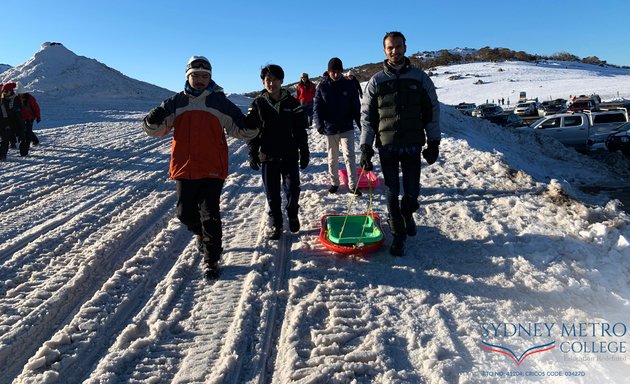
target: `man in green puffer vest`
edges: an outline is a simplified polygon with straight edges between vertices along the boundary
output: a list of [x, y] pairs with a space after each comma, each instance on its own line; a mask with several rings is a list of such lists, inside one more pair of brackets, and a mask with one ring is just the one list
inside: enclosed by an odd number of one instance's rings
[[[389, 214], [389, 224], [394, 238], [389, 252], [395, 256], [403, 256], [406, 237], [416, 235], [416, 225], [412, 214], [419, 208], [417, 200], [420, 183], [421, 155], [430, 165], [438, 159], [441, 134], [439, 120], [440, 109], [434, 85], [429, 76], [420, 69], [412, 67], [409, 59], [405, 57], [406, 43], [404, 35], [399, 32], [388, 32], [385, 36], [383, 42], [386, 59], [383, 64], [383, 70], [374, 75], [369, 81], [363, 98], [361, 110], [361, 121], [362, 131], [360, 143], [362, 154], [360, 163], [363, 170], [371, 170], [373, 166], [371, 159], [374, 154], [372, 146], [375, 140], [385, 184], [385, 192]], [[401, 169], [403, 184], [403, 197], [399, 202]]]

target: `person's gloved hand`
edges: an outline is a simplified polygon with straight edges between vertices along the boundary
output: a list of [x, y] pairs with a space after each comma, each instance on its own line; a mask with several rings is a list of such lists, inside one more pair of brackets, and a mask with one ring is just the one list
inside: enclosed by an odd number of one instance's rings
[[308, 165], [310, 161], [310, 153], [308, 147], [305, 147], [300, 149], [300, 157], [299, 161], [300, 165], [300, 169], [305, 169]]
[[374, 155], [374, 151], [370, 145], [364, 144], [360, 146], [360, 147], [362, 154], [360, 160], [360, 164], [361, 168], [365, 171], [372, 171], [373, 169], [373, 164], [371, 160], [372, 156]]
[[147, 123], [150, 124], [158, 124], [158, 125], [162, 123], [168, 114], [168, 112], [161, 106], [159, 107], [153, 108], [149, 113], [146, 118]]
[[439, 155], [439, 146], [440, 142], [438, 141], [429, 141], [426, 148], [422, 151], [422, 155], [429, 165], [434, 164], [437, 159]]
[[261, 162], [258, 154], [253, 152], [250, 152], [249, 155], [249, 162], [250, 166], [253, 170], [258, 171], [260, 168]]

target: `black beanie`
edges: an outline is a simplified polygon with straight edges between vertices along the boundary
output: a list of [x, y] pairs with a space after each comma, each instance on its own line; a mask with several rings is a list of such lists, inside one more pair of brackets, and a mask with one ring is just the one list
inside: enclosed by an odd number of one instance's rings
[[328, 63], [328, 70], [339, 70], [343, 71], [343, 66], [342, 62], [339, 58], [335, 57], [334, 57], [330, 59]]

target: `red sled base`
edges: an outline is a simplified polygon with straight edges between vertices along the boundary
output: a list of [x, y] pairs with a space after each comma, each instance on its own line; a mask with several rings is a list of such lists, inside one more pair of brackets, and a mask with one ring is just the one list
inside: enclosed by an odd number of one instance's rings
[[[341, 220], [345, 223], [347, 215], [335, 214], [327, 214], [322, 217], [319, 239], [322, 245], [334, 252], [349, 255], [364, 255], [378, 250], [384, 242], [384, 237], [382, 233], [380, 215], [373, 213], [368, 213], [361, 215], [353, 215], [354, 218], [360, 217], [363, 219], [370, 219], [368, 231], [371, 233], [357, 238], [348, 237], [341, 239], [337, 238], [336, 234], [330, 233], [331, 228], [330, 221], [335, 221], [336, 226]], [[355, 225], [356, 221], [347, 225]], [[362, 228], [361, 233], [365, 232]], [[366, 224], [369, 221], [365, 220]], [[356, 233], [356, 227], [354, 232]]]

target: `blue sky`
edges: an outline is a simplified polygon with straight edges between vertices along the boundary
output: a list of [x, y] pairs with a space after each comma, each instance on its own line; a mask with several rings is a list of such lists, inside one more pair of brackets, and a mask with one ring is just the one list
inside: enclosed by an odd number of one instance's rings
[[0, 63], [16, 66], [25, 62], [47, 41], [61, 42], [75, 54], [95, 59], [131, 77], [177, 91], [183, 88], [186, 62], [191, 55], [204, 55], [212, 62], [213, 79], [229, 93], [263, 89], [259, 77], [260, 68], [268, 63], [280, 64], [285, 70], [285, 84], [297, 81], [301, 72], [317, 75], [322, 74], [331, 56], [341, 57], [345, 68], [383, 60], [382, 38], [386, 31], [399, 30], [407, 37], [407, 53], [464, 47], [502, 47], [534, 54], [550, 55], [557, 52], [568, 52], [581, 57], [596, 56], [613, 64], [630, 66], [630, 31], [628, 24], [630, 0], [612, 0], [604, 2], [575, 0], [488, 1], [334, 1], [312, 2], [288, 1], [244, 1], [240, 0], [184, 2], [168, 1], [52, 1], [32, 0], [24, 5], [10, 3], [2, 13], [6, 28], [0, 41]]

